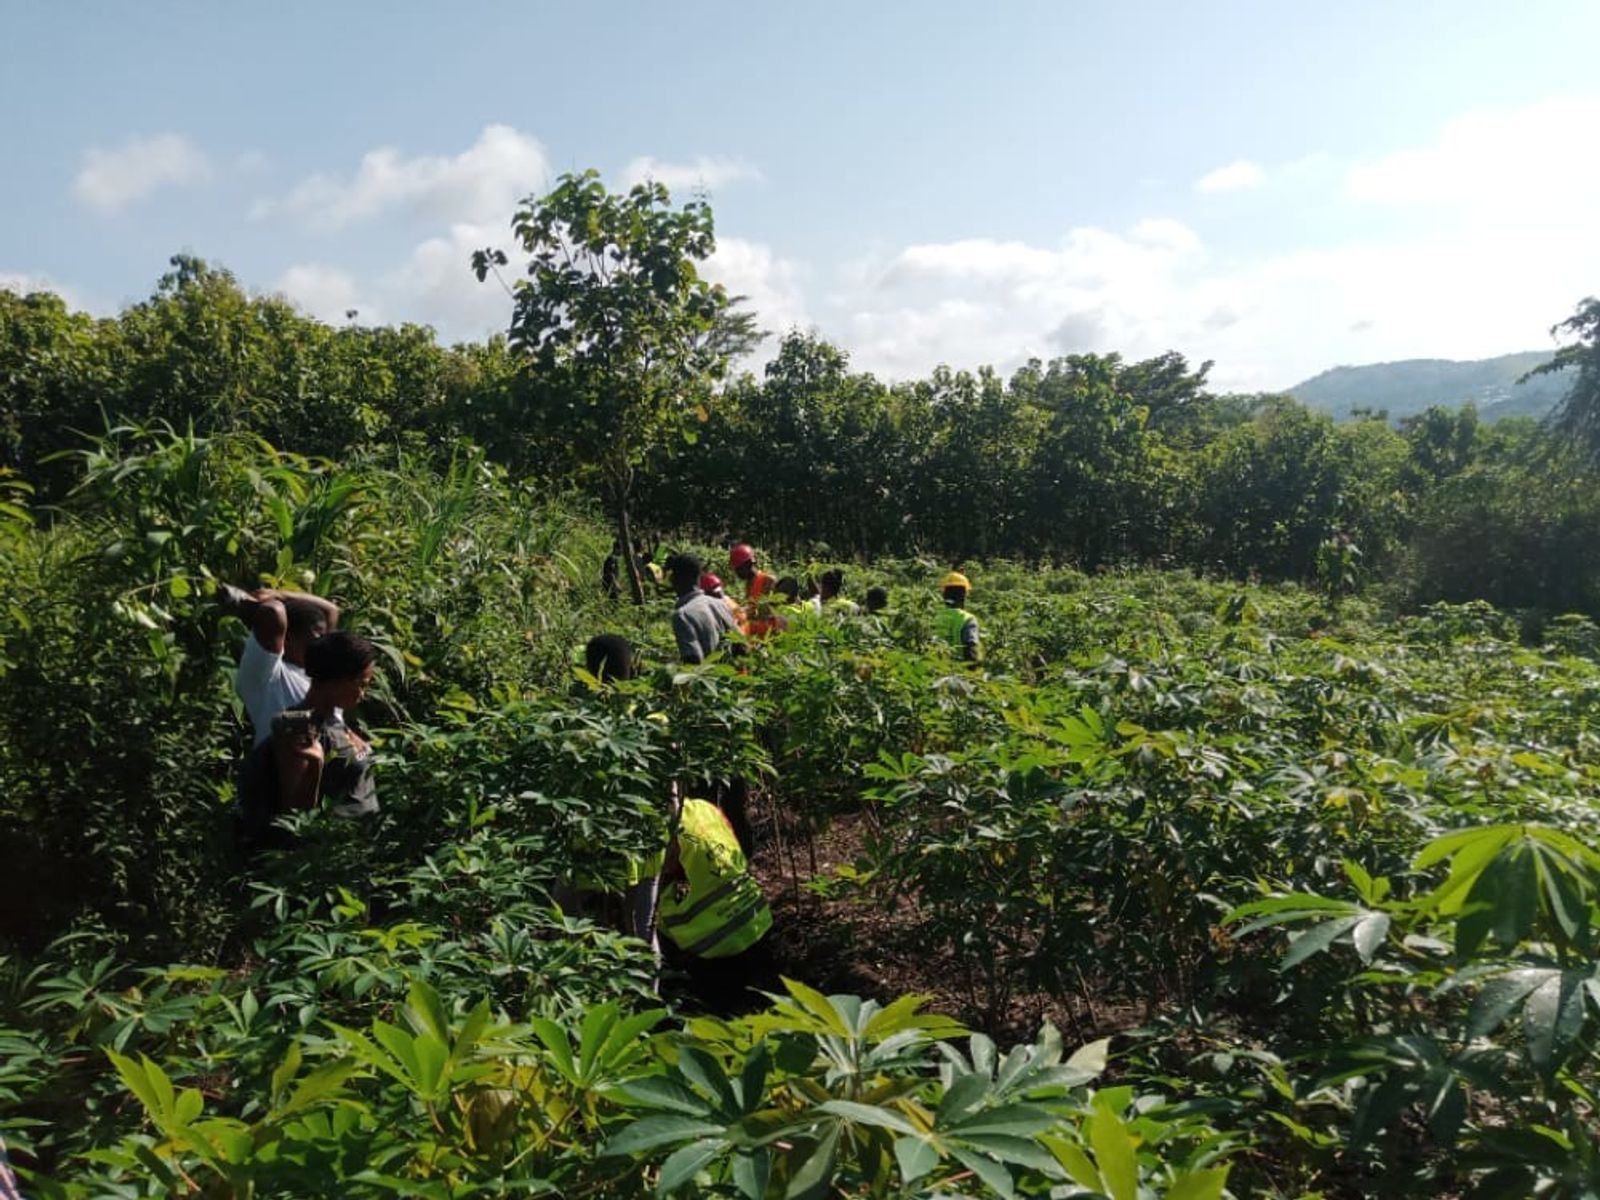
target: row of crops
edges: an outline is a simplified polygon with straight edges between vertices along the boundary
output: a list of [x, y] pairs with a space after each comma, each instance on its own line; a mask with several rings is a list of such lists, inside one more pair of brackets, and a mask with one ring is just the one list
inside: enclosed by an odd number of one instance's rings
[[[890, 616], [811, 625], [734, 662], [674, 666], [665, 605], [609, 607], [596, 584], [608, 538], [586, 515], [511, 482], [466, 450], [445, 473], [400, 460], [331, 466], [254, 444], [132, 431], [86, 455], [78, 497], [47, 513], [14, 488], [0, 512], [0, 835], [7, 850], [0, 998], [0, 1127], [31, 1196], [1112, 1196], [1596, 1195], [1600, 858], [1596, 830], [1600, 629], [1577, 617], [1550, 622], [1536, 647], [1487, 605], [1384, 614], [1370, 602], [1158, 572], [1083, 574], [1001, 563], [967, 565], [986, 642], [981, 666], [958, 664], [931, 639], [938, 562], [852, 564], [850, 580], [891, 586]], [[750, 1016], [712, 1020], [653, 990], [653, 962], [640, 944], [554, 908], [549, 897], [571, 875], [623, 880], [628, 857], [665, 837], [664, 793], [736, 775], [754, 782], [758, 829], [786, 846], [804, 898], [781, 911], [825, 922], [846, 911], [922, 950], [936, 997], [828, 994], [801, 974]], [[219, 579], [315, 585], [384, 648], [384, 676], [364, 719], [380, 732], [382, 818], [362, 827], [308, 818], [300, 852], [245, 875], [230, 858], [225, 829], [242, 732], [227, 676], [243, 630], [210, 600]], [[654, 659], [644, 677], [603, 691], [572, 675], [572, 647], [604, 628], [629, 633]], [[851, 831], [847, 863], [791, 852]]]

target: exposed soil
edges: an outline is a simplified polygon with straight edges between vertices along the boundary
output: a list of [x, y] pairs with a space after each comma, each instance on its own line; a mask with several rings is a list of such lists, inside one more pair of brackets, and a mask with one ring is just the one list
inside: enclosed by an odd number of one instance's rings
[[1040, 993], [1014, 995], [1003, 1012], [987, 1012], [966, 978], [962, 965], [948, 949], [928, 943], [914, 896], [900, 896], [879, 904], [857, 895], [838, 899], [823, 898], [804, 886], [815, 877], [828, 877], [841, 865], [857, 865], [864, 856], [865, 819], [859, 812], [836, 815], [822, 832], [810, 837], [797, 820], [782, 819], [768, 795], [751, 803], [757, 845], [753, 866], [774, 914], [770, 951], [781, 973], [823, 991], [868, 996], [885, 1003], [908, 992], [931, 996], [929, 1008], [955, 1017], [1005, 1043], [1032, 1039], [1045, 1019], [1056, 1025], [1070, 1044], [1091, 1041], [1137, 1024], [1144, 1013], [1137, 1006], [1096, 1004], [1088, 995], [1106, 996], [1108, 989], [1090, 986], [1081, 995], [1060, 997]]

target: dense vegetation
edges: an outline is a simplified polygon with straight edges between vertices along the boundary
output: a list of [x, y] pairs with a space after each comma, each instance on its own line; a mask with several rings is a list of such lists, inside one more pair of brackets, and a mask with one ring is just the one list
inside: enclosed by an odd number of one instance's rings
[[[518, 342], [442, 349], [424, 329], [328, 329], [185, 259], [147, 304], [96, 322], [44, 297], [0, 296], [0, 391], [10, 468], [0, 479], [0, 950], [0, 1126], [31, 1191], [44, 1196], [1111, 1196], [1595, 1195], [1600, 1188], [1600, 866], [1593, 795], [1600, 778], [1597, 502], [1587, 466], [1538, 426], [1434, 410], [1406, 425], [1334, 424], [1285, 399], [1214, 397], [1181, 359], [1089, 358], [884, 387], [814, 337], [790, 336], [762, 379], [719, 380], [719, 357], [749, 330], [685, 273], [666, 272], [661, 310], [629, 337], [668, 339], [683, 355], [631, 376], [626, 353], [531, 353], [572, 326], [519, 304]], [[381, 817], [363, 824], [306, 816], [298, 850], [244, 870], [227, 843], [236, 764], [249, 739], [229, 678], [245, 630], [213, 601], [219, 583], [260, 581], [333, 595], [383, 652], [382, 678], [359, 716], [379, 736]], [[624, 880], [626, 855], [663, 842], [665, 795], [732, 774], [755, 782], [759, 872], [778, 911], [773, 947], [791, 980], [763, 1011], [713, 1020], [655, 992], [644, 946], [554, 907], [564, 880]], [[718, 558], [728, 525], [764, 538], [777, 566], [847, 565], [853, 590], [888, 583], [889, 615], [813, 622], [732, 659], [678, 668], [663, 600], [607, 602], [597, 584], [618, 504]], [[957, 662], [931, 638], [938, 577], [963, 557], [986, 647], [979, 665]], [[605, 690], [571, 668], [573, 649], [602, 628], [632, 636], [653, 665], [639, 680]], [[619, 444], [563, 388], [638, 385], [612, 404], [636, 425]], [[578, 178], [562, 203], [620, 213]], [[696, 215], [667, 231], [704, 250]]]
[[[1089, 354], [1030, 364], [1011, 374], [944, 370], [894, 386], [852, 370], [844, 353], [811, 335], [790, 333], [760, 376], [722, 378], [727, 352], [749, 343], [749, 324], [713, 292], [682, 281], [618, 345], [669, 344], [642, 376], [566, 321], [568, 309], [524, 311], [507, 340], [442, 348], [425, 327], [326, 327], [273, 298], [248, 297], [225, 272], [181, 257], [150, 299], [104, 321], [68, 311], [56, 296], [0, 294], [0, 459], [46, 503], [69, 492], [84, 436], [122, 421], [208, 434], [254, 432], [282, 451], [347, 460], [383, 447], [444, 468], [457, 438], [470, 438], [492, 462], [556, 495], [577, 489], [600, 498], [613, 519], [628, 500], [647, 543], [678, 532], [717, 542], [740, 536], [789, 553], [855, 558], [922, 552], [950, 560], [1009, 556], [1079, 566], [1180, 564], [1239, 577], [1315, 582], [1324, 543], [1342, 534], [1357, 550], [1362, 581], [1388, 583], [1405, 606], [1480, 598], [1539, 617], [1573, 611], [1600, 617], [1600, 496], [1571, 439], [1523, 419], [1481, 424], [1472, 410], [1431, 409], [1394, 427], [1376, 418], [1340, 424], [1285, 397], [1219, 395], [1176, 353], [1136, 364]], [[1579, 381], [1594, 336], [1570, 321], [1580, 338], [1556, 380]], [[589, 323], [611, 328], [616, 300], [603, 296]], [[697, 228], [667, 234], [704, 250], [708, 216]]]
[[[823, 624], [762, 647], [747, 669], [661, 667], [620, 695], [572, 685], [570, 648], [601, 623], [630, 630], [666, 663], [665, 605], [595, 611], [604, 532], [461, 450], [445, 474], [414, 464], [333, 467], [270, 452], [252, 440], [129, 433], [91, 453], [81, 495], [46, 528], [24, 502], [7, 509], [1, 788], [8, 861], [4, 1128], [61, 1194], [459, 1194], [531, 1180], [560, 1195], [686, 1186], [801, 1195], [1082, 1188], [1132, 1197], [1134, 1180], [1169, 1195], [1360, 1193], [1465, 1185], [1592, 1187], [1596, 1006], [1595, 706], [1600, 630], [1577, 616], [1552, 623], [1537, 650], [1491, 607], [1440, 608], [1392, 623], [1358, 599], [1206, 581], [1184, 574], [973, 568], [988, 638], [983, 669], [967, 670], [930, 643], [934, 563], [884, 564], [898, 601], [889, 620]], [[568, 872], [618, 876], [621, 850], [658, 839], [666, 781], [694, 788], [731, 766], [765, 781], [758, 803], [768, 868], [810, 883], [786, 911], [792, 924], [879, 912], [951, 1015], [1000, 1034], [1041, 1013], [1087, 1051], [1070, 1059], [1052, 1030], [1008, 1057], [906, 1003], [880, 1009], [794, 987], [785, 1005], [740, 1021], [662, 1025], [640, 946], [553, 911], [549, 891]], [[245, 878], [225, 854], [226, 809], [244, 727], [230, 706], [228, 670], [242, 630], [207, 600], [213, 579], [256, 573], [323, 586], [391, 651], [368, 722], [383, 728], [383, 822], [375, 829], [309, 820], [305, 852]], [[811, 873], [802, 847], [845, 830], [851, 860]], [[871, 964], [900, 952], [856, 940], [838, 953]]]

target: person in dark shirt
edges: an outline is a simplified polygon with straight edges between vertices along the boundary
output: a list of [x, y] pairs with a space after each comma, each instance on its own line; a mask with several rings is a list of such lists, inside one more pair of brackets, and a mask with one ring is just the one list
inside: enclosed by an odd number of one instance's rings
[[312, 809], [325, 799], [340, 816], [363, 816], [378, 811], [369, 748], [347, 730], [339, 712], [359, 704], [374, 679], [376, 648], [361, 636], [339, 631], [320, 637], [307, 648], [304, 664], [311, 684], [302, 704], [281, 711], [272, 718], [271, 736], [252, 750], [242, 768], [235, 835], [240, 849], [248, 858], [261, 849], [290, 847], [295, 839], [273, 822], [281, 814]]

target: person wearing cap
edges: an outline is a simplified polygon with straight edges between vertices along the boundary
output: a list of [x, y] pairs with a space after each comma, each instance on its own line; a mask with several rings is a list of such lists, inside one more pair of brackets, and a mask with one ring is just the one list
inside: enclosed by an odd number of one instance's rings
[[734, 598], [726, 594], [722, 579], [713, 573], [707, 572], [701, 575], [700, 587], [707, 595], [726, 604], [735, 622], [736, 627], [742, 634], [749, 634], [748, 621], [744, 607]]
[[748, 544], [738, 543], [730, 549], [729, 562], [734, 574], [746, 584], [745, 606], [747, 611], [747, 633], [753, 637], [760, 637], [774, 632], [782, 627], [782, 622], [775, 617], [771, 610], [771, 593], [777, 581], [774, 576], [758, 568], [754, 551]]
[[977, 661], [979, 654], [979, 627], [976, 618], [964, 608], [971, 586], [967, 576], [957, 571], [951, 571], [940, 580], [944, 607], [936, 618], [935, 627], [940, 639], [950, 646], [953, 651], [969, 662]]

